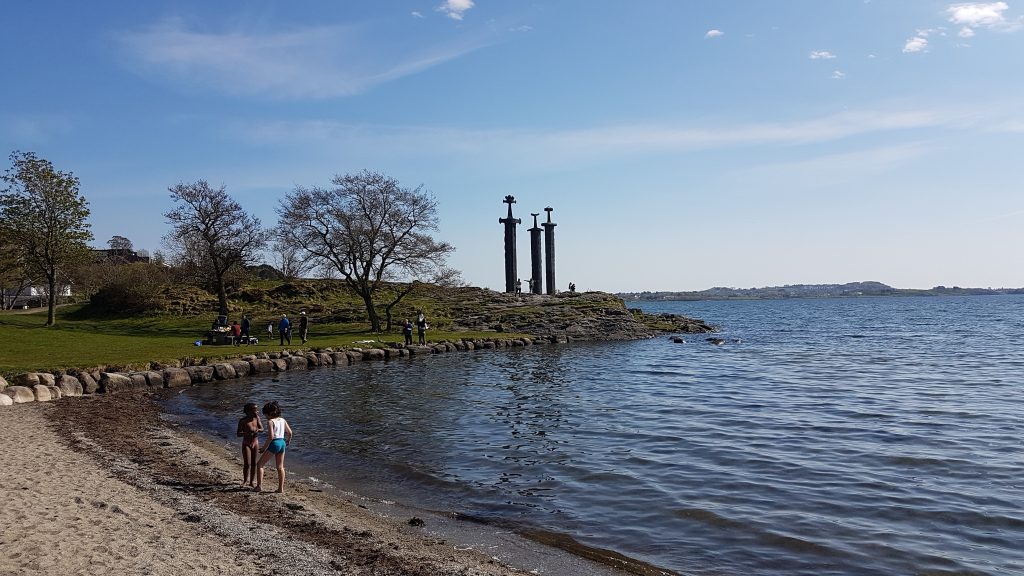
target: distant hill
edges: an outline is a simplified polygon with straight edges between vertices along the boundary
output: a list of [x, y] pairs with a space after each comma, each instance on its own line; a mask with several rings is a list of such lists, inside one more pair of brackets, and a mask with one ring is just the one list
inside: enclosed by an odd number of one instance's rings
[[666, 291], [650, 292], [651, 291], [622, 293], [616, 295], [626, 300], [704, 300], [826, 298], [897, 296], [983, 295], [1010, 294], [1024, 294], [1024, 288], [1009, 289], [969, 288], [939, 286], [929, 289], [898, 289], [879, 282], [868, 281], [842, 284], [804, 284], [757, 288], [736, 288], [716, 287], [701, 291], [670, 292]]

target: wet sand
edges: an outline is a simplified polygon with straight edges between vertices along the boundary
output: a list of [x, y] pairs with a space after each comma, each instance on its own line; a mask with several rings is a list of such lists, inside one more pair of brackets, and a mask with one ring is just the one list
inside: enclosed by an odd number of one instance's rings
[[[226, 449], [163, 419], [151, 395], [121, 394], [0, 408], [0, 437], [4, 438], [0, 474], [0, 574], [226, 574], [479, 575], [564, 574], [569, 575], [616, 574], [608, 568], [567, 553], [485, 527], [466, 526], [455, 520], [424, 516], [426, 526], [411, 526], [403, 508], [385, 510], [357, 497], [324, 493], [320, 487], [290, 474], [285, 494], [259, 493], [241, 485], [240, 459]], [[271, 464], [266, 470], [265, 485], [276, 489], [276, 472]]]

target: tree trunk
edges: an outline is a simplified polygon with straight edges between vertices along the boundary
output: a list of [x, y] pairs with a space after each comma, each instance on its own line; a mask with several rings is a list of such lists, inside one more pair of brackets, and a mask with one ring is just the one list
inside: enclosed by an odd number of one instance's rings
[[53, 326], [55, 323], [56, 288], [56, 276], [52, 276], [47, 278], [48, 284], [48, 313], [46, 326]]
[[373, 303], [372, 296], [369, 292], [363, 292], [361, 295], [364, 301], [371, 327], [371, 332], [377, 333], [381, 332], [381, 322]]
[[215, 282], [215, 287], [217, 290], [219, 305], [219, 313], [226, 314], [229, 312], [225, 285], [222, 277], [218, 277]]

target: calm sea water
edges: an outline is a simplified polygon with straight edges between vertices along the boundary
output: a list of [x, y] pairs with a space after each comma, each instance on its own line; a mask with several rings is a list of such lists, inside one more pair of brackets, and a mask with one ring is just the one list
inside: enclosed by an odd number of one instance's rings
[[720, 325], [728, 343], [717, 347], [692, 334], [683, 345], [664, 339], [624, 343], [596, 343], [461, 353], [355, 365], [189, 389], [169, 405], [211, 431], [231, 433], [243, 401], [278, 399], [297, 435], [291, 455], [337, 483], [434, 508], [564, 533], [588, 545], [608, 549], [685, 574], [757, 575], [830, 574], [1024, 574], [1024, 296], [897, 298], [630, 304], [651, 311], [678, 312]]

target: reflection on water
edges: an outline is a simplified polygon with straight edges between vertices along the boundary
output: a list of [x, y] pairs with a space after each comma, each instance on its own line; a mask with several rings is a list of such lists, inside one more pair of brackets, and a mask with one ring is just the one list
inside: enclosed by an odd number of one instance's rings
[[726, 336], [743, 342], [714, 347], [693, 336], [685, 346], [661, 340], [476, 351], [320, 370], [190, 389], [169, 404], [209, 429], [230, 430], [244, 401], [278, 399], [297, 434], [292, 454], [342, 485], [430, 507], [565, 533], [585, 544], [610, 549], [688, 574], [1024, 574], [1021, 450], [1024, 297], [971, 297], [678, 303], [649, 304], [654, 309], [686, 313], [722, 325]]

